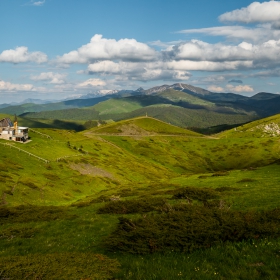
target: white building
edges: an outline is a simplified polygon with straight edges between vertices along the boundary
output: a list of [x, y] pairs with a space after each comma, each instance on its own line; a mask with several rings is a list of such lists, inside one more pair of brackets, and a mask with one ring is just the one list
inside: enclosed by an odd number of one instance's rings
[[0, 139], [10, 140], [13, 141], [24, 142], [28, 140], [28, 127], [21, 127], [17, 126], [17, 121], [15, 120], [14, 124], [9, 118], [5, 118], [1, 120], [0, 121]]

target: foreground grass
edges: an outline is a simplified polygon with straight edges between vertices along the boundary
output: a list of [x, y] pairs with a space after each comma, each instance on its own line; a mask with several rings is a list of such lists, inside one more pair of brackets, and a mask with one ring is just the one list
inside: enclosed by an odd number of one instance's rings
[[183, 254], [170, 252], [165, 254], [158, 254], [141, 256], [113, 255], [120, 260], [122, 267], [122, 271], [117, 276], [118, 279], [124, 279], [147, 280], [153, 279], [157, 280], [190, 279], [201, 279], [205, 280], [220, 279], [244, 279], [248, 280], [253, 279], [280, 279], [280, 273], [279, 269], [280, 261], [280, 240], [270, 240], [266, 239], [259, 242], [254, 241], [237, 243], [231, 243], [217, 246], [210, 249], [201, 250], [188, 254]]

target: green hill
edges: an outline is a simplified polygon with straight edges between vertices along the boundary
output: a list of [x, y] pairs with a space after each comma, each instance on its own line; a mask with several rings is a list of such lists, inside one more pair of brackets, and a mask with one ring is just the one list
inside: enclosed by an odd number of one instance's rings
[[116, 123], [109, 124], [104, 126], [91, 129], [90, 133], [103, 134], [127, 135], [140, 135], [138, 136], [147, 135], [164, 135], [168, 134], [175, 135], [202, 136], [197, 133], [184, 129], [169, 124], [153, 118], [147, 117], [139, 117], [139, 118], [121, 121]]
[[[24, 144], [0, 140], [0, 238], [0, 269], [3, 279], [133, 279], [208, 279], [277, 279], [279, 274], [278, 250], [280, 246], [279, 205], [280, 198], [279, 185], [280, 180], [279, 165], [279, 137], [260, 137], [251, 133], [244, 137], [233, 137], [234, 131], [229, 131], [228, 137], [203, 137], [190, 131], [167, 124], [149, 117], [144, 117], [119, 122], [80, 132], [50, 128], [42, 128], [30, 131], [31, 141]], [[279, 115], [275, 117], [246, 125], [247, 130], [269, 123], [278, 123]]]
[[251, 137], [255, 138], [280, 137], [280, 114], [262, 119], [248, 123], [230, 130], [224, 132], [219, 134], [219, 137], [227, 137], [242, 138]]

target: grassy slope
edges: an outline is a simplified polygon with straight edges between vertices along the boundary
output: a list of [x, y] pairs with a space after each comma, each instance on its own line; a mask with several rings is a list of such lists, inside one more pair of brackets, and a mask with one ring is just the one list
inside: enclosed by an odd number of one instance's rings
[[176, 102], [184, 101], [189, 103], [190, 104], [205, 106], [214, 106], [214, 103], [211, 102], [194, 96], [189, 94], [185, 92], [180, 91], [171, 89], [168, 89], [156, 95], [164, 98], [165, 98], [171, 101]]
[[243, 138], [251, 137], [255, 138], [266, 137], [280, 136], [280, 114], [278, 114], [273, 116], [262, 119], [255, 121], [249, 123], [233, 129], [223, 132], [217, 135], [222, 138], [226, 137]]
[[[222, 199], [231, 204], [233, 209], [263, 209], [279, 207], [279, 192], [278, 188], [280, 181], [279, 164], [267, 165], [279, 159], [279, 143], [277, 137], [242, 137], [230, 137], [221, 139], [199, 138], [190, 138], [180, 135], [171, 137], [162, 135], [153, 136], [141, 135], [134, 137], [108, 135], [104, 136], [51, 129], [40, 129], [41, 132], [50, 135], [53, 139], [47, 139], [31, 132], [32, 142], [24, 145], [15, 143], [20, 148], [52, 161], [47, 165], [19, 151], [1, 146], [0, 153], [2, 202], [9, 202], [8, 206], [23, 204], [43, 205], [68, 205], [75, 202], [86, 205], [93, 199], [118, 195], [125, 199], [141, 197], [170, 197], [168, 191], [185, 186], [208, 187], [214, 189], [225, 186], [233, 188], [222, 193]], [[109, 257], [118, 259], [122, 265], [122, 271], [117, 275], [118, 279], [215, 279], [278, 279], [279, 258], [275, 256], [280, 248], [280, 243], [278, 239], [220, 245], [214, 248], [188, 254], [170, 253], [142, 257], [125, 254], [107, 254], [100, 245], [101, 240], [113, 231], [118, 221], [119, 215], [97, 214], [96, 210], [105, 203], [97, 202], [84, 207], [76, 207], [66, 208], [68, 215], [76, 215], [76, 218], [60, 218], [56, 220], [32, 220], [24, 222], [10, 222], [0, 225], [0, 230], [4, 232], [32, 228], [39, 231], [32, 238], [20, 237], [18, 232], [13, 239], [2, 239], [0, 247], [0, 256], [26, 255], [35, 253], [48, 254], [74, 252], [106, 253]], [[134, 124], [147, 131], [160, 133], [162, 128], [175, 135], [175, 128], [148, 118], [132, 120]], [[94, 166], [106, 171], [97, 173], [93, 176], [83, 175], [69, 167], [74, 164]], [[223, 176], [216, 176], [219, 170], [231, 170]], [[65, 156], [73, 156], [57, 162], [56, 158]], [[81, 153], [73, 146], [87, 152], [88, 154]], [[113, 127], [123, 126], [123, 122]], [[98, 130], [108, 129], [108, 125]]]
[[100, 112], [100, 116], [108, 114], [113, 114], [124, 113], [133, 111], [142, 107], [137, 101], [130, 100], [129, 98], [124, 98], [120, 99], [111, 99], [100, 103], [92, 107], [97, 111]]
[[167, 134], [183, 135], [196, 136], [200, 136], [199, 134], [188, 130], [177, 127], [153, 118], [147, 117], [141, 117], [133, 119], [126, 120], [115, 123], [109, 124], [103, 127], [98, 127], [91, 130], [92, 133], [105, 134], [138, 135], [142, 136], [140, 135]]

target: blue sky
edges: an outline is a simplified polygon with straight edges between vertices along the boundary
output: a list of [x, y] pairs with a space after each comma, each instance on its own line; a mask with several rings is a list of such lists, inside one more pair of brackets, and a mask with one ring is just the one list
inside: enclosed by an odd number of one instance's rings
[[115, 89], [135, 89], [139, 87], [148, 88], [160, 84], [186, 83], [204, 88], [214, 92], [231, 92], [250, 96], [261, 91], [280, 93], [279, 85], [280, 67], [280, 1], [253, 2], [244, 0], [240, 1], [200, 0], [196, 1], [180, 0], [96, 0], [92, 1], [60, 0], [0, 0], [0, 90], [1, 102], [19, 102], [27, 98], [58, 99], [90, 93], [105, 94]]

